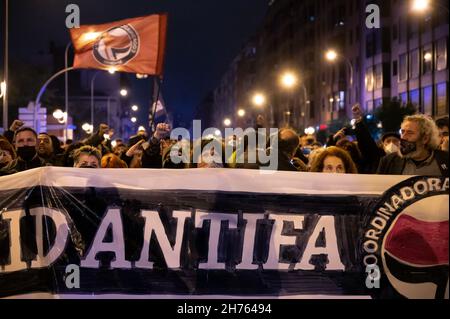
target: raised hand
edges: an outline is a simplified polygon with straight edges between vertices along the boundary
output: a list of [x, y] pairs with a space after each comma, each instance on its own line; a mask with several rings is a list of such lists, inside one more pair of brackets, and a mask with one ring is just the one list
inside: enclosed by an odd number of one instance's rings
[[160, 140], [165, 137], [169, 132], [170, 134], [170, 125], [165, 123], [159, 123], [156, 127], [155, 134], [154, 132], [154, 137], [159, 140]]
[[23, 122], [17, 119], [15, 120], [14, 120], [10, 127], [10, 130], [14, 132], [21, 128], [24, 124]]

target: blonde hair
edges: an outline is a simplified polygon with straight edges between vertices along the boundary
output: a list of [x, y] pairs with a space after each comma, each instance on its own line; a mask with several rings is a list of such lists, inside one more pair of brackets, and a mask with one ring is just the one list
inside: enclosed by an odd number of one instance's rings
[[420, 137], [428, 136], [429, 140], [426, 147], [432, 150], [438, 149], [441, 141], [439, 137], [439, 131], [437, 126], [435, 122], [429, 117], [423, 114], [414, 114], [416, 115], [406, 116], [404, 119], [402, 125], [406, 122], [414, 122], [419, 125], [420, 133]]

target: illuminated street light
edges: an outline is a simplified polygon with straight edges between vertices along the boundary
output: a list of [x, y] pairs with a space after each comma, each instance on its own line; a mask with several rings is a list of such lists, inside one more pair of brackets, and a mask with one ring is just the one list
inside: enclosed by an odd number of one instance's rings
[[333, 103], [334, 101], [333, 97], [332, 99], [331, 97], [329, 100], [330, 103]]
[[223, 122], [225, 126], [230, 126], [231, 124], [231, 120], [228, 118], [224, 119], [224, 122]]
[[215, 133], [216, 136], [220, 137], [221, 135], [221, 131], [220, 130], [216, 130]]
[[63, 110], [57, 109], [53, 112], [53, 117], [61, 124], [65, 123], [67, 120], [67, 113], [62, 111]]
[[244, 117], [246, 113], [244, 109], [239, 109], [237, 113], [239, 117]]
[[120, 95], [124, 97], [128, 95], [128, 91], [125, 89], [121, 89], [120, 91]]
[[137, 105], [133, 105], [131, 108], [133, 112], [134, 111], [135, 112], [139, 110], [139, 107]]
[[427, 52], [426, 54], [425, 52], [424, 59], [426, 62], [430, 62], [432, 59], [432, 54], [429, 52]]
[[326, 60], [327, 60], [331, 62], [335, 61], [337, 59], [338, 55], [336, 51], [334, 50], [327, 50], [325, 56]]
[[412, 3], [412, 7], [411, 7], [413, 11], [418, 12], [423, 12], [427, 10], [428, 10], [429, 6], [429, 0], [413, 0]]
[[132, 117], [131, 120], [132, 123], [136, 123], [137, 122], [137, 118], [136, 117]]
[[64, 117], [64, 112], [62, 110], [58, 109], [56, 109], [53, 113], [53, 117], [56, 119], [60, 119]]
[[0, 98], [1, 98], [5, 95], [7, 86], [5, 81], [2, 81], [0, 84]]
[[92, 133], [93, 129], [93, 126], [88, 123], [84, 123], [82, 126], [82, 128], [85, 132], [89, 134]]
[[297, 78], [295, 74], [291, 72], [285, 72], [281, 77], [281, 82], [282, 86], [288, 89], [292, 88], [293, 87], [297, 84]]
[[266, 96], [261, 93], [257, 93], [253, 95], [252, 101], [254, 105], [259, 107], [263, 106], [266, 102]]

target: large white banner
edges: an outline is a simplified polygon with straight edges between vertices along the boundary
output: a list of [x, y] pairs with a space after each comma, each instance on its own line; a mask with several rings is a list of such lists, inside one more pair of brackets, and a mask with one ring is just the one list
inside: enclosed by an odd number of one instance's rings
[[82, 169], [47, 167], [0, 178], [0, 297], [101, 298], [105, 297], [124, 298], [364, 298], [448, 298], [448, 178], [281, 172], [262, 174], [258, 171], [221, 169], [152, 170], [138, 169]]

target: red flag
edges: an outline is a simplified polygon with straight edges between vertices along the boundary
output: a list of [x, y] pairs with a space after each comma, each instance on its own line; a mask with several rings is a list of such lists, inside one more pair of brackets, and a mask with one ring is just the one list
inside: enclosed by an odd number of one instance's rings
[[161, 14], [127, 19], [115, 22], [98, 25], [86, 25], [79, 28], [74, 28], [70, 30], [71, 38], [75, 51], [74, 68], [89, 68], [120, 71], [143, 74], [156, 75], [162, 75], [165, 46], [166, 42], [167, 14]]

